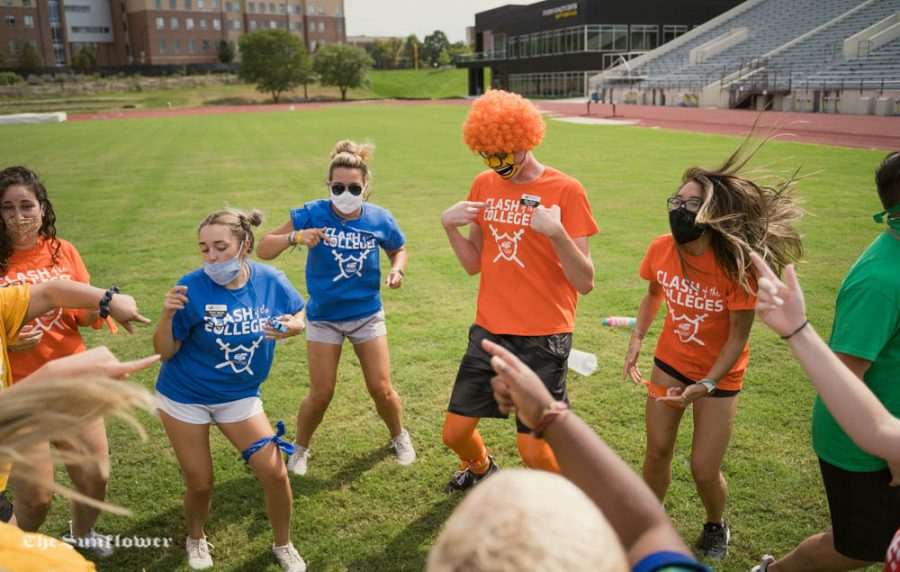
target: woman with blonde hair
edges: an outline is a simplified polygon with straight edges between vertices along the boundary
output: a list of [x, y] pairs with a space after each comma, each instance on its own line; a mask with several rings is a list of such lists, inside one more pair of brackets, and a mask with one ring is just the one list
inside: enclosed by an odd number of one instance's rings
[[301, 476], [307, 472], [310, 439], [321, 422], [334, 394], [343, 341], [349, 339], [360, 362], [366, 386], [381, 417], [389, 429], [390, 443], [402, 465], [412, 464], [416, 456], [409, 434], [403, 427], [401, 400], [391, 383], [387, 334], [380, 292], [381, 277], [379, 248], [384, 249], [392, 265], [384, 284], [391, 288], [402, 287], [407, 259], [404, 235], [390, 211], [366, 201], [371, 191], [371, 172], [367, 164], [374, 152], [374, 145], [345, 140], [337, 143], [332, 151], [327, 184], [329, 198], [312, 201], [290, 211], [290, 220], [267, 234], [261, 240], [257, 254], [263, 259], [273, 259], [287, 249], [303, 245], [309, 248], [306, 266], [306, 284], [309, 297], [307, 337], [307, 355], [310, 379], [310, 392], [300, 405], [297, 417], [296, 451], [289, 460], [288, 469]]
[[276, 434], [263, 409], [259, 388], [268, 375], [274, 358], [275, 341], [300, 334], [304, 327], [303, 300], [284, 275], [275, 268], [247, 260], [254, 247], [253, 227], [261, 225], [261, 213], [255, 210], [249, 213], [229, 208], [210, 214], [199, 226], [198, 235], [204, 266], [185, 275], [166, 295], [159, 324], [152, 341], [163, 362], [156, 385], [156, 405], [183, 474], [186, 487], [184, 502], [188, 533], [186, 543], [189, 565], [196, 570], [213, 566], [204, 529], [211, 502], [213, 479], [209, 426], [214, 423], [242, 455], [263, 486], [266, 510], [275, 537], [271, 552], [287, 572], [302, 572], [307, 568], [291, 541], [292, 493], [280, 448], [290, 454], [294, 448], [280, 438], [285, 426], [279, 421]]
[[778, 271], [802, 254], [802, 243], [793, 225], [802, 214], [792, 194], [795, 176], [772, 186], [760, 185], [740, 173], [762, 144], [751, 150], [747, 142], [715, 170], [693, 167], [685, 171], [680, 189], [667, 200], [671, 233], [654, 239], [640, 267], [640, 276], [649, 282], [649, 289], [640, 306], [625, 360], [624, 377], [639, 385], [642, 381], [638, 359], [642, 343], [664, 299], [668, 310], [656, 347], [646, 406], [647, 442], [643, 470], [645, 480], [661, 501], [671, 481], [671, 465], [677, 432], [686, 405], [693, 402], [694, 428], [690, 466], [697, 490], [706, 510], [706, 523], [696, 546], [701, 555], [719, 559], [726, 555], [730, 532], [724, 518], [727, 485], [720, 469], [731, 436], [739, 394], [748, 361], [749, 350], [748, 339], [754, 317], [756, 274], [750, 261], [750, 252], [757, 251]]

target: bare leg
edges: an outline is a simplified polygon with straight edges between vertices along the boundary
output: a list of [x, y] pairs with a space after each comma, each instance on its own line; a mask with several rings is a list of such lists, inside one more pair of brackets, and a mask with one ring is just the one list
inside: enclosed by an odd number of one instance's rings
[[38, 530], [49, 511], [53, 495], [52, 490], [37, 483], [18, 478], [17, 473], [21, 471], [25, 471], [34, 476], [53, 482], [53, 469], [48, 441], [35, 445], [34, 452], [41, 455], [42, 461], [30, 466], [14, 465], [9, 479], [9, 487], [15, 494], [14, 515], [20, 529], [29, 532], [34, 532]]
[[395, 437], [402, 432], [402, 408], [400, 398], [392, 386], [390, 378], [390, 361], [387, 340], [387, 336], [381, 336], [353, 347], [361, 364], [367, 388], [376, 406], [376, 410], [387, 426], [391, 437]]
[[[685, 410], [672, 408], [664, 403], [657, 402], [648, 396], [645, 409], [647, 436], [647, 444], [643, 467], [643, 478], [662, 503], [665, 498], [672, 476], [671, 465], [678, 429]], [[651, 379], [653, 383], [668, 387], [672, 386], [679, 387], [684, 385], [654, 366]]]
[[297, 416], [297, 430], [296, 443], [304, 447], [308, 447], [313, 434], [322, 421], [335, 391], [337, 369], [341, 353], [341, 345], [307, 341], [307, 357], [310, 379], [310, 388], [309, 393], [303, 400], [300, 405]]
[[727, 484], [720, 470], [733, 428], [738, 397], [729, 398], [702, 398], [694, 403], [694, 429], [691, 456], [691, 469], [698, 493], [707, 513], [707, 522], [722, 524], [727, 493]]
[[[104, 422], [102, 418], [98, 418], [89, 424], [78, 438], [78, 444], [86, 448], [88, 453], [98, 461], [88, 465], [67, 465], [67, 471], [73, 483], [75, 490], [99, 501], [105, 500], [107, 494], [109, 477], [109, 454], [107, 436]], [[99, 509], [73, 501], [71, 506], [72, 524], [72, 534], [77, 538], [84, 536], [92, 529], [99, 515]], [[70, 444], [66, 442], [54, 443], [60, 449], [72, 448]]]
[[773, 572], [842, 572], [870, 566], [871, 562], [861, 561], [844, 556], [835, 550], [832, 530], [830, 527], [826, 532], [814, 535], [806, 539], [785, 557], [768, 566], [768, 571]]
[[159, 414], [180, 466], [186, 486], [184, 497], [184, 507], [188, 534], [191, 538], [199, 539], [204, 537], [204, 525], [210, 509], [213, 480], [213, 472], [209, 440], [209, 424], [188, 424], [177, 419], [160, 410]]
[[[285, 464], [281, 452], [274, 443], [269, 443], [250, 457], [249, 464], [263, 487], [266, 509], [273, 531], [275, 546], [283, 546], [290, 543], [290, 526], [292, 507], [292, 494]], [[259, 413], [249, 419], [234, 423], [222, 423], [218, 425], [222, 432], [240, 452], [262, 438], [271, 437], [275, 432], [264, 413]]]

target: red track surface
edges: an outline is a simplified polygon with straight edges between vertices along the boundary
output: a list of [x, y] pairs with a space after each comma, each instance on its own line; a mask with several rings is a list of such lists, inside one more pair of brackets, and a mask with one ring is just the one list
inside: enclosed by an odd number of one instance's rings
[[[900, 149], [900, 117], [886, 117], [808, 113], [765, 112], [760, 120], [760, 127], [778, 125], [785, 133], [779, 139], [840, 146], [896, 150]], [[760, 114], [754, 111], [629, 105], [617, 105], [615, 118], [609, 104], [594, 104], [588, 117], [586, 103], [560, 102], [535, 100], [540, 109], [568, 116], [636, 120], [642, 126], [687, 131], [745, 136]], [[324, 103], [309, 103], [149, 110], [141, 110], [93, 114], [70, 114], [69, 120], [115, 119], [258, 112], [269, 112], [314, 109], [337, 105], [470, 105], [470, 100], [378, 100]]]

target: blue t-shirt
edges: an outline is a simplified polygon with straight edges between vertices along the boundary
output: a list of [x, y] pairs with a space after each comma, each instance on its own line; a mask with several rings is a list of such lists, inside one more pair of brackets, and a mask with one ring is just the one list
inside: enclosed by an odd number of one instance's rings
[[266, 264], [248, 262], [251, 278], [242, 288], [231, 290], [217, 284], [207, 277], [201, 268], [186, 274], [177, 284], [189, 287], [186, 295], [189, 301], [183, 309], [174, 313], [172, 329], [174, 338], [182, 343], [179, 351], [161, 366], [155, 389], [168, 398], [179, 403], [218, 404], [259, 395], [259, 386], [266, 379], [274, 357], [275, 341], [264, 339], [262, 328], [267, 319], [299, 312], [304, 306], [303, 299], [282, 272]]
[[309, 250], [306, 266], [306, 282], [309, 299], [307, 316], [310, 321], [337, 321], [361, 319], [376, 313], [381, 309], [380, 287], [381, 279], [378, 246], [389, 252], [401, 248], [405, 242], [405, 237], [390, 212], [376, 205], [363, 203], [360, 216], [351, 220], [343, 219], [333, 212], [330, 200], [324, 199], [306, 203], [302, 208], [292, 209], [290, 213], [294, 229], [325, 228], [327, 237], [315, 247]]

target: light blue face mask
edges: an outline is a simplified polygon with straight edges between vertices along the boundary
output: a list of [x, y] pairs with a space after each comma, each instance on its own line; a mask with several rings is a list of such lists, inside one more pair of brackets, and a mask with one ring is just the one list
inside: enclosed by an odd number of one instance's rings
[[221, 262], [213, 263], [204, 262], [203, 267], [204, 272], [211, 280], [220, 285], [224, 286], [236, 279], [242, 270], [242, 265], [239, 254], [234, 257]]
[[876, 223], [880, 224], [884, 223], [886, 218], [888, 226], [896, 231], [900, 232], [900, 217], [892, 218], [890, 216], [900, 212], [900, 203], [894, 205], [890, 208], [877, 214], [873, 215], [873, 219]]

